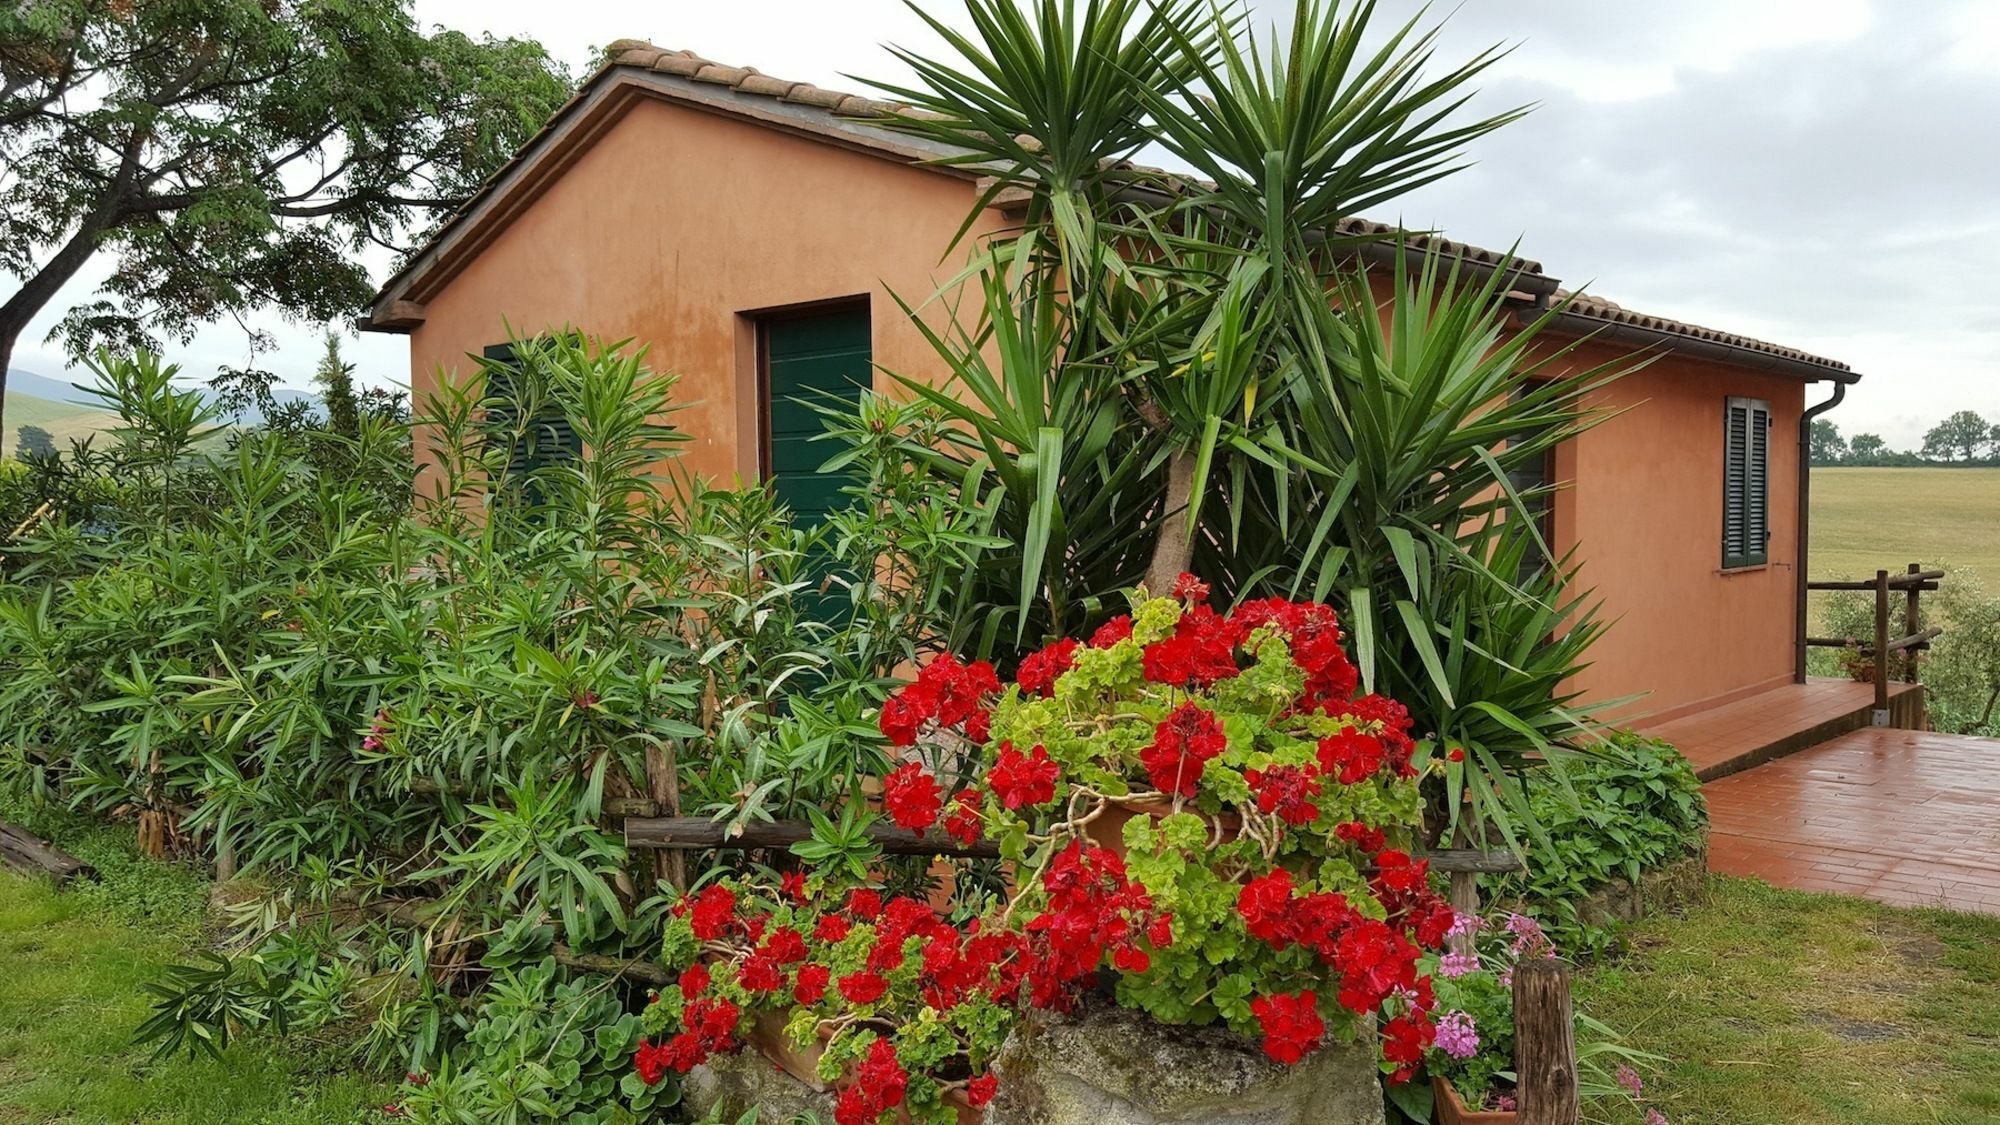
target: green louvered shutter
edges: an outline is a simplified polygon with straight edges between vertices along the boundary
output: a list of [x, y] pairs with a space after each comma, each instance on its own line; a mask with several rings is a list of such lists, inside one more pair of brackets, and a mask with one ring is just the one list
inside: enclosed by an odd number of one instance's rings
[[[527, 432], [517, 437], [510, 434], [515, 426], [515, 404], [503, 401], [488, 411], [487, 422], [497, 432], [508, 432], [511, 445], [507, 466], [507, 479], [527, 482], [529, 474], [543, 467], [578, 460], [582, 453], [581, 441], [560, 409], [552, 405], [545, 406]], [[483, 349], [483, 356], [504, 366], [489, 369], [488, 397], [504, 398], [510, 390], [509, 376], [520, 369], [512, 344], [495, 344]]]
[[1770, 407], [1767, 401], [1732, 396], [1725, 401], [1724, 482], [1722, 541], [1723, 566], [1727, 568], [1762, 565], [1768, 561], [1768, 470]]
[[858, 403], [862, 391], [872, 385], [869, 309], [864, 305], [826, 312], [770, 319], [763, 324], [768, 419], [766, 465], [776, 496], [794, 512], [800, 527], [817, 526], [833, 510], [846, 503], [840, 491], [850, 480], [845, 474], [820, 472], [818, 467], [838, 451], [827, 442], [812, 440], [824, 431], [824, 422], [811, 404]]

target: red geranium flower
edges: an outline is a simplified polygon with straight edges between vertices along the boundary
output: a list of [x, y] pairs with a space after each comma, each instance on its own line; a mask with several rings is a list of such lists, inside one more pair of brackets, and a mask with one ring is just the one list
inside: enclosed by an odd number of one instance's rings
[[887, 980], [877, 973], [865, 970], [840, 977], [838, 984], [842, 996], [849, 1002], [855, 1004], [869, 1004], [878, 1000], [886, 993]]
[[934, 778], [918, 763], [911, 761], [891, 772], [884, 781], [884, 805], [894, 823], [903, 828], [915, 831], [926, 830], [936, 823], [941, 806], [939, 791]]
[[1378, 772], [1386, 759], [1386, 750], [1381, 740], [1371, 735], [1346, 730], [1319, 740], [1317, 751], [1318, 764], [1323, 775], [1336, 777], [1342, 785], [1358, 784]]
[[1025, 694], [1044, 697], [1052, 696], [1056, 680], [1073, 666], [1075, 653], [1079, 645], [1075, 640], [1066, 638], [1055, 642], [1023, 659], [1017, 672], [1017, 682]]
[[853, 923], [843, 915], [829, 914], [821, 916], [815, 927], [814, 936], [816, 940], [830, 944], [841, 942], [851, 931]]
[[830, 978], [830, 970], [827, 966], [815, 963], [808, 963], [800, 967], [796, 975], [793, 992], [794, 998], [800, 1005], [810, 1006], [817, 1003], [826, 993]]
[[1132, 635], [1133, 623], [1130, 615], [1119, 615], [1108, 620], [1095, 631], [1090, 640], [1089, 647], [1096, 649], [1108, 648]]
[[1183, 704], [1156, 725], [1154, 742], [1140, 753], [1141, 764], [1146, 768], [1152, 785], [1162, 792], [1192, 799], [1207, 762], [1226, 750], [1227, 740], [1213, 714], [1192, 701]]
[[989, 1104], [997, 1094], [998, 1080], [996, 1076], [989, 1072], [969, 1080], [966, 1089], [966, 1100], [973, 1108], [981, 1108]]
[[735, 896], [728, 888], [717, 884], [713, 884], [698, 894], [693, 902], [689, 917], [691, 927], [698, 940], [707, 941], [722, 937], [735, 920]]
[[982, 832], [981, 806], [983, 801], [977, 788], [967, 788], [958, 792], [953, 798], [951, 811], [944, 821], [944, 829], [949, 836], [968, 847], [977, 842]]
[[1043, 804], [1053, 799], [1055, 783], [1059, 775], [1059, 768], [1042, 745], [1035, 745], [1030, 755], [1022, 755], [1010, 743], [1002, 745], [996, 760], [987, 775], [988, 786], [1006, 809], [1013, 810]]
[[1245, 779], [1255, 793], [1259, 810], [1267, 814], [1275, 814], [1286, 823], [1297, 826], [1309, 823], [1318, 818], [1319, 810], [1314, 803], [1322, 791], [1317, 774], [1302, 767], [1287, 765], [1275, 765], [1266, 770], [1245, 770]]
[[888, 697], [882, 707], [879, 719], [880, 730], [892, 745], [903, 747], [914, 745], [921, 727], [934, 713], [934, 702], [927, 693], [910, 686]]
[[1264, 1033], [1263, 1049], [1271, 1058], [1287, 1065], [1294, 1065], [1320, 1044], [1325, 1032], [1325, 1024], [1317, 1009], [1317, 995], [1309, 990], [1292, 995], [1278, 994], [1258, 997], [1251, 1002], [1251, 1012], [1258, 1020]]

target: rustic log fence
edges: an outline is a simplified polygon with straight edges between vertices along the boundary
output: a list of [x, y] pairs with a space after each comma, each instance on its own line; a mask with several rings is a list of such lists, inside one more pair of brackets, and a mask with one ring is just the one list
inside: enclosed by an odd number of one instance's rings
[[[1808, 591], [1860, 591], [1874, 594], [1873, 638], [1833, 637], [1806, 637], [1807, 646], [1842, 648], [1871, 661], [1874, 692], [1874, 725], [1881, 726], [1889, 724], [1890, 692], [1890, 654], [1904, 653], [1902, 676], [1905, 683], [1918, 683], [1917, 654], [1931, 649], [1931, 642], [1943, 632], [1942, 627], [1924, 627], [1920, 599], [1922, 593], [1936, 591], [1947, 574], [1941, 569], [1925, 570], [1918, 562], [1911, 562], [1902, 574], [1879, 569], [1873, 579], [1807, 581]], [[1902, 634], [1891, 637], [1892, 602], [1897, 594], [1903, 595]]]

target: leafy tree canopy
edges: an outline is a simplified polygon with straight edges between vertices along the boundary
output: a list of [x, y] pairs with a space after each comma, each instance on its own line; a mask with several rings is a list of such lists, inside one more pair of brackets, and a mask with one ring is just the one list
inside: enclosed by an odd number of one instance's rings
[[1878, 435], [1870, 433], [1862, 433], [1854, 436], [1848, 447], [1850, 457], [1857, 460], [1881, 456], [1886, 450], [1886, 442]]
[[1972, 461], [1978, 459], [1991, 443], [1991, 429], [1982, 417], [1973, 411], [1961, 410], [1949, 416], [1925, 434], [1922, 449], [1923, 456], [1941, 459]]
[[1813, 464], [1831, 464], [1839, 461], [1847, 455], [1849, 444], [1840, 434], [1837, 426], [1830, 419], [1817, 418], [1810, 425], [1810, 459]]
[[418, 225], [459, 204], [549, 116], [571, 89], [568, 73], [535, 42], [420, 30], [404, 0], [17, 0], [0, 6], [0, 269], [21, 281], [0, 307], [0, 373], [22, 330], [97, 250], [112, 252], [118, 265], [96, 298], [70, 311], [55, 332], [74, 353], [98, 344], [149, 344], [157, 333], [184, 338], [202, 323], [265, 306], [321, 321], [355, 310], [369, 298], [370, 282], [353, 254], [371, 244], [401, 249]]

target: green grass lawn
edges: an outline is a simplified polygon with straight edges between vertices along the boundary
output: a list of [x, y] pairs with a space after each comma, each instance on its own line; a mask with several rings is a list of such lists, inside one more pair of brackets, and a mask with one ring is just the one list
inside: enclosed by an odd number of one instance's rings
[[2000, 919], [1896, 909], [1857, 900], [1774, 890], [1757, 881], [1713, 879], [1710, 902], [1683, 917], [1648, 920], [1636, 928], [1630, 956], [1580, 974], [1575, 993], [1585, 1011], [1626, 1032], [1628, 1044], [1669, 1058], [1646, 1092], [1673, 1123], [1897, 1125], [2000, 1122]]
[[150, 1061], [150, 1050], [131, 1046], [132, 1031], [149, 1011], [141, 986], [164, 966], [187, 957], [199, 938], [206, 882], [191, 871], [134, 857], [121, 834], [106, 829], [64, 843], [106, 874], [102, 884], [58, 892], [46, 881], [0, 869], [0, 1123], [313, 1123], [375, 1120], [372, 1108], [390, 1100], [390, 1088], [341, 1073], [340, 1059], [294, 1042], [262, 1040], [232, 1046], [220, 1059]]

